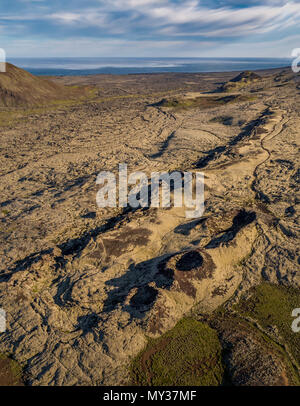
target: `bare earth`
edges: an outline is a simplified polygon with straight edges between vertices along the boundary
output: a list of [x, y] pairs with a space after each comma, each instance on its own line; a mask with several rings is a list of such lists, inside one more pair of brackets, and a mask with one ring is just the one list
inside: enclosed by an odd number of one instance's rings
[[[251, 287], [264, 280], [300, 289], [299, 216], [300, 77], [286, 69], [258, 72], [261, 77], [225, 92], [211, 93], [237, 74], [173, 74], [52, 78], [56, 84], [94, 87], [93, 97], [80, 102], [64, 103], [25, 110], [20, 107], [1, 107], [0, 117], [13, 115], [11, 120], [0, 127], [1, 225], [0, 307], [7, 311], [7, 332], [0, 335], [0, 352], [10, 354], [24, 368], [26, 383], [32, 385], [115, 385], [129, 383], [129, 363], [145, 346], [147, 337], [157, 337], [172, 328], [183, 317], [192, 313], [209, 314], [225, 302], [231, 307]], [[185, 219], [185, 208], [157, 209], [98, 209], [96, 203], [96, 175], [105, 169], [117, 173], [119, 163], [127, 163], [129, 172], [142, 170], [149, 176], [152, 171], [202, 171], [205, 175], [205, 211], [203, 219]], [[262, 384], [269, 384], [273, 374], [283, 384], [289, 384], [280, 362], [264, 356], [270, 375], [259, 375]], [[248, 338], [249, 358], [254, 365], [256, 344]], [[187, 262], [190, 267], [189, 272], [182, 270]], [[234, 339], [241, 342], [237, 332]], [[252, 376], [248, 384], [256, 382]]]

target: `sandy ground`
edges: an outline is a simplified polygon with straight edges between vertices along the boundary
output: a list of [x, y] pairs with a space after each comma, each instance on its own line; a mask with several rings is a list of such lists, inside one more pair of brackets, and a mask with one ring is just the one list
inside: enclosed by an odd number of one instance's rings
[[[174, 326], [178, 320], [195, 308], [201, 313], [209, 313], [226, 301], [233, 303], [250, 287], [265, 279], [299, 288], [299, 179], [300, 77], [286, 69], [263, 72], [261, 80], [248, 84], [232, 93], [205, 93], [213, 91], [236, 74], [182, 74], [72, 77], [54, 78], [55, 82], [70, 85], [94, 85], [97, 91], [94, 99], [78, 104], [53, 106], [20, 114], [18, 120], [0, 129], [1, 145], [0, 165], [1, 189], [1, 241], [0, 304], [8, 313], [8, 331], [0, 336], [0, 351], [11, 354], [25, 368], [27, 383], [33, 385], [70, 385], [125, 384], [128, 380], [128, 363], [145, 345], [147, 336], [156, 337]], [[190, 220], [185, 217], [185, 208], [124, 210], [117, 208], [99, 209], [96, 204], [96, 175], [105, 169], [117, 173], [119, 163], [128, 163], [128, 171], [143, 171], [149, 176], [152, 171], [202, 171], [205, 176], [205, 211], [203, 218]], [[162, 98], [184, 100], [214, 97], [227, 97], [231, 94], [244, 97], [207, 108], [202, 105], [182, 109], [165, 107], [158, 103]], [[181, 263], [191, 264], [188, 273], [181, 269]], [[17, 108], [8, 111], [18, 112]]]

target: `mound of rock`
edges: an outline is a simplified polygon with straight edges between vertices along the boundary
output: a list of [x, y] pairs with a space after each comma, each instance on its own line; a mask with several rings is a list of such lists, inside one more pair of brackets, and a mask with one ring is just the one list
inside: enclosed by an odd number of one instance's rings
[[237, 90], [246, 85], [251, 84], [260, 80], [261, 80], [261, 76], [253, 72], [247, 71], [243, 72], [242, 72], [238, 75], [226, 83], [221, 86], [218, 90], [224, 92], [228, 92]]

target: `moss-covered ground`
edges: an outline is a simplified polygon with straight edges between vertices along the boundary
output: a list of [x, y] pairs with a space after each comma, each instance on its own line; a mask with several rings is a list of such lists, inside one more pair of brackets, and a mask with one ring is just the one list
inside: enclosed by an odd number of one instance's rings
[[224, 371], [221, 358], [221, 353], [222, 349], [216, 332], [210, 328], [207, 324], [191, 319], [183, 319], [171, 330], [157, 339], [151, 340], [145, 350], [139, 354], [132, 364], [132, 376], [134, 384], [141, 385], [179, 385], [183, 386], [194, 385], [219, 385], [222, 383]]
[[138, 385], [164, 386], [189, 385], [201, 386], [206, 385], [213, 386], [225, 384], [230, 384], [230, 373], [227, 369], [224, 359], [224, 350], [218, 337], [218, 323], [223, 329], [242, 330], [242, 334], [250, 334], [266, 352], [273, 354], [285, 364], [287, 377], [290, 385], [299, 385], [300, 381], [298, 368], [300, 361], [300, 336], [292, 330], [291, 326], [293, 321], [292, 310], [300, 306], [300, 295], [298, 290], [263, 282], [262, 284], [251, 289], [245, 297], [241, 299], [239, 303], [228, 309], [222, 306], [211, 315], [200, 321], [190, 318], [183, 319], [171, 330], [156, 339], [150, 339], [145, 349], [131, 362], [131, 378], [133, 384]]

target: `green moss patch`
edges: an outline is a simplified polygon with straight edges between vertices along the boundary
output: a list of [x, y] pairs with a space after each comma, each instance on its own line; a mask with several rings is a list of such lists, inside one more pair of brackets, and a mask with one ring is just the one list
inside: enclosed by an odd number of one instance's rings
[[230, 95], [222, 97], [216, 96], [206, 96], [208, 97], [203, 96], [194, 98], [189, 98], [179, 99], [175, 98], [167, 99], [163, 99], [159, 102], [153, 105], [156, 106], [171, 108], [175, 110], [185, 110], [191, 108], [209, 109], [216, 107], [223, 106], [229, 103], [235, 103], [239, 102], [252, 101], [256, 99], [252, 96], [242, 95]]
[[0, 353], [0, 386], [23, 386], [24, 384], [22, 378], [22, 368], [17, 362], [3, 354]]
[[233, 117], [231, 116], [219, 116], [211, 119], [210, 122], [215, 123], [219, 123], [224, 125], [229, 126], [233, 125]]
[[258, 321], [259, 324], [265, 329], [269, 329], [274, 327], [278, 330], [278, 334], [282, 339], [283, 344], [287, 344], [296, 361], [300, 364], [300, 333], [294, 333], [291, 326], [294, 319], [293, 320], [292, 313], [293, 309], [300, 307], [300, 291], [289, 287], [275, 285], [267, 283], [262, 283], [262, 284], [252, 289], [250, 298], [246, 300], [242, 300], [235, 308], [242, 316], [247, 316]]
[[174, 386], [179, 385], [184, 386], [195, 385], [199, 386], [210, 385], [219, 385], [223, 382], [224, 369], [221, 354], [222, 349], [216, 332], [204, 323], [191, 319], [182, 319], [174, 328], [157, 339], [150, 340], [145, 350], [141, 352], [133, 362], [131, 368], [131, 374], [133, 383], [137, 385], [145, 385], [162, 386], [167, 385]]

